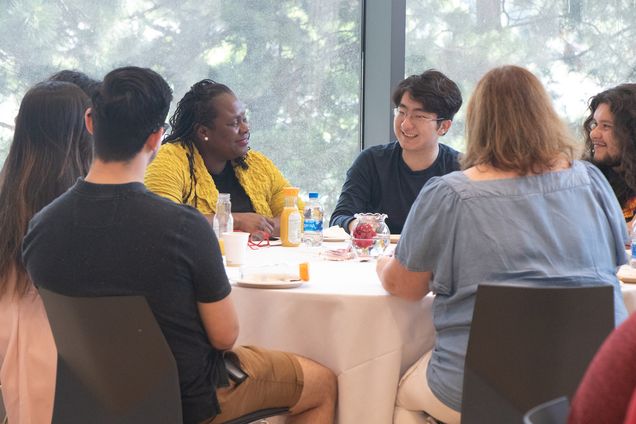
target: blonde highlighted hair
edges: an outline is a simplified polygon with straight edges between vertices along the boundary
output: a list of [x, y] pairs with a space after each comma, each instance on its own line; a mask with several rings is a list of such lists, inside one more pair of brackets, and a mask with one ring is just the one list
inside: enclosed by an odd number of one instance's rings
[[501, 171], [516, 171], [519, 175], [538, 174], [551, 170], [559, 160], [566, 160], [571, 163], [575, 155], [574, 141], [565, 125], [556, 113], [546, 91], [538, 78], [526, 69], [516, 66], [503, 66], [491, 70], [480, 80], [468, 104], [466, 129], [467, 143], [466, 152], [461, 161], [463, 169], [479, 165], [489, 165]]

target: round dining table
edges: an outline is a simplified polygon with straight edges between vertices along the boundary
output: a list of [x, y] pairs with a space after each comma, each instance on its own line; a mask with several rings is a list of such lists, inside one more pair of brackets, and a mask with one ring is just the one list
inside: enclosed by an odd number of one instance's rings
[[[296, 353], [314, 360], [330, 368], [338, 377], [337, 422], [343, 424], [386, 424], [391, 422], [399, 379], [409, 366], [434, 346], [434, 332], [432, 321], [432, 295], [418, 301], [408, 301], [391, 296], [383, 289], [375, 271], [375, 261], [345, 260], [330, 260], [329, 251], [345, 247], [345, 243], [323, 243], [322, 247], [293, 247], [271, 246], [249, 249], [243, 270], [237, 267], [226, 267], [227, 273], [233, 285], [232, 295], [239, 316], [240, 332], [237, 344], [257, 346]], [[294, 288], [261, 288], [252, 281], [255, 269], [270, 273], [277, 269], [285, 270], [296, 269], [300, 263], [309, 263], [309, 280]]]

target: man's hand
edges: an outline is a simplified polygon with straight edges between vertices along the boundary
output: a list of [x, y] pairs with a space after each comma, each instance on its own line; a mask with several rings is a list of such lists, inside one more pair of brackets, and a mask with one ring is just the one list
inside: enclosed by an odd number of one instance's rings
[[255, 213], [233, 213], [234, 223], [234, 229], [250, 233], [253, 233], [257, 231], [264, 231], [274, 236], [278, 235], [276, 220], [272, 218], [265, 217]]
[[352, 232], [355, 226], [357, 225], [358, 221], [357, 219], [353, 219], [349, 224], [348, 227], [349, 233], [350, 235], [354, 234]]

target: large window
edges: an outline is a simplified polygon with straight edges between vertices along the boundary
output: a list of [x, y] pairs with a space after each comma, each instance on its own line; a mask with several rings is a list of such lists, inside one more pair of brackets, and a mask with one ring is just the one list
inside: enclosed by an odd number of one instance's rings
[[329, 209], [335, 203], [347, 169], [359, 151], [360, 139], [359, 127], [361, 58], [361, 0], [277, 0], [273, 1], [255, 0], [123, 0], [117, 1], [79, 0], [51, 1], [26, 0], [17, 2], [5, 2], [0, 19], [0, 163], [4, 162], [12, 136], [14, 120], [22, 97], [29, 86], [62, 69], [78, 69], [98, 79], [115, 67], [132, 64], [152, 68], [164, 76], [174, 89], [175, 103], [193, 83], [204, 78], [211, 78], [227, 84], [248, 107], [252, 133], [250, 146], [270, 156], [292, 183], [304, 190], [321, 192]]
[[[624, 82], [636, 80], [636, 57], [633, 52], [636, 45], [636, 3], [632, 0], [603, 1], [581, 0], [445, 0], [438, 1], [407, 0], [406, 35], [406, 74], [419, 73], [431, 67], [441, 70], [460, 85], [466, 104], [477, 81], [488, 70], [498, 65], [515, 64], [527, 67], [540, 78], [552, 96], [557, 111], [579, 135], [589, 97], [607, 88]], [[465, 105], [463, 106], [445, 141], [463, 150]]]
[[[267, 154], [293, 183], [304, 191], [320, 191], [330, 213], [338, 196], [344, 177], [360, 146], [361, 32], [362, 0], [233, 0], [123, 0], [108, 2], [93, 0], [71, 0], [59, 1], [27, 0], [5, 3], [0, 19], [0, 164], [6, 157], [20, 100], [28, 87], [61, 69], [79, 69], [98, 79], [114, 67], [131, 64], [150, 67], [161, 73], [174, 88], [175, 104], [192, 83], [208, 77], [228, 84], [249, 107], [252, 132], [252, 147]], [[434, 66], [459, 83], [467, 103], [476, 82], [490, 67], [511, 63], [526, 66], [540, 77], [553, 97], [557, 110], [577, 132], [580, 127], [589, 97], [601, 90], [625, 81], [636, 81], [636, 3], [632, 0], [603, 2], [588, 0], [406, 0], [406, 42], [405, 69], [408, 76]], [[463, 150], [465, 105], [456, 117], [454, 126], [443, 141]], [[369, 119], [390, 122], [389, 95], [386, 91], [386, 121], [378, 115]], [[363, 140], [366, 146], [385, 141], [385, 134], [372, 134], [375, 140]], [[365, 90], [378, 90], [381, 83]]]

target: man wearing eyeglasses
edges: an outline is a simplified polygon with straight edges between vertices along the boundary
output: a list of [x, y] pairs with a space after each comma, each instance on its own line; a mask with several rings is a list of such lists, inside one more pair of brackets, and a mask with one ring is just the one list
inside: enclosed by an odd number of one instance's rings
[[339, 225], [350, 233], [356, 222], [354, 215], [361, 212], [374, 212], [388, 214], [386, 222], [392, 234], [400, 234], [411, 206], [424, 185], [430, 178], [443, 175], [459, 169], [459, 152], [448, 146], [438, 142], [439, 137], [443, 136], [449, 131], [454, 116], [462, 105], [462, 98], [458, 85], [441, 72], [431, 69], [419, 75], [412, 75], [400, 82], [393, 94], [394, 110], [394, 130], [397, 140], [387, 144], [370, 147], [362, 151], [349, 170], [329, 225]]

